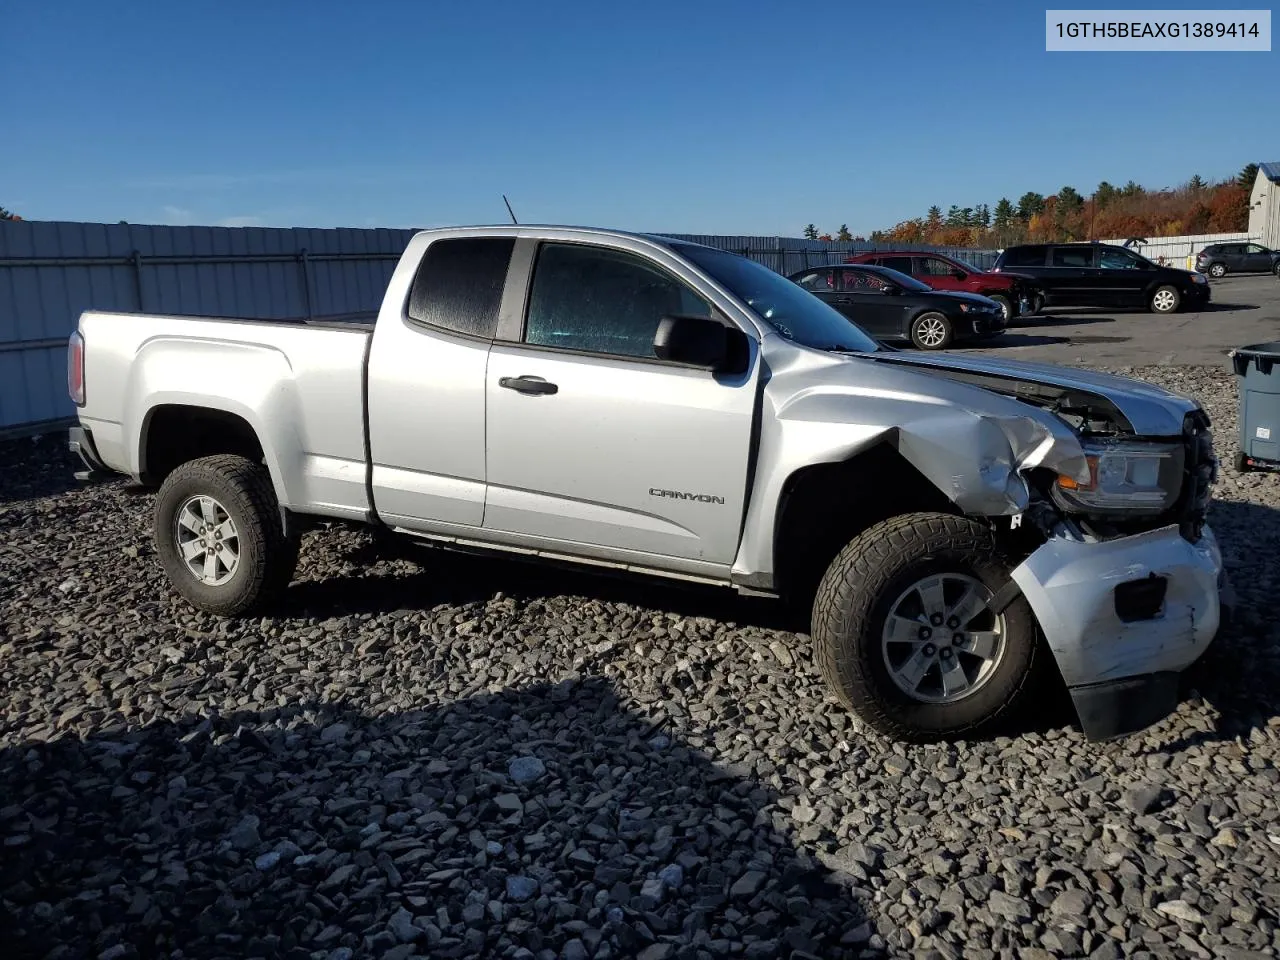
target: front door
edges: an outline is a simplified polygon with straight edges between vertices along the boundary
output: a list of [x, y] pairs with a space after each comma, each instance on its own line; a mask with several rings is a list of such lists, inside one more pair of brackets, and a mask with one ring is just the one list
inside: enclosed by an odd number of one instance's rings
[[1271, 268], [1271, 255], [1268, 249], [1256, 243], [1245, 244], [1244, 263], [1241, 269], [1252, 272], [1269, 272]]
[[665, 267], [636, 252], [588, 243], [542, 242], [536, 253], [520, 342], [495, 342], [489, 354], [486, 382], [487, 495], [483, 523], [486, 529], [563, 544], [563, 553], [601, 553], [643, 564], [647, 558], [674, 558], [729, 566], [735, 557], [744, 510], [758, 365], [753, 347], [749, 373], [729, 376], [657, 359], [652, 342], [662, 316], [677, 314], [715, 316], [714, 307]]
[[959, 268], [938, 257], [926, 256], [915, 257], [917, 268], [914, 274], [917, 279], [937, 289], [955, 291], [963, 291], [965, 287], [965, 278], [955, 276]]
[[1150, 279], [1149, 268], [1143, 260], [1124, 248], [1101, 246], [1099, 250], [1099, 255], [1096, 284], [1100, 291], [1100, 304], [1116, 306], [1139, 306], [1143, 304], [1145, 289]]
[[862, 270], [852, 267], [845, 267], [837, 271], [836, 292], [829, 297], [833, 306], [874, 337], [879, 338], [901, 337], [904, 333], [902, 297], [885, 294], [889, 284], [882, 276], [870, 270]]

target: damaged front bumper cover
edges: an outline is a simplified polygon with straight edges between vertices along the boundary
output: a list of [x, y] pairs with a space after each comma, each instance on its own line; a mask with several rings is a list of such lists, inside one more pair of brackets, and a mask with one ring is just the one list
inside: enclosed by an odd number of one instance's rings
[[1143, 533], [1104, 541], [1085, 541], [1058, 535], [1040, 546], [1011, 575], [1033, 610], [1073, 700], [1083, 730], [1090, 740], [1102, 740], [1137, 732], [1161, 720], [1178, 707], [1179, 674], [1199, 658], [1213, 640], [1230, 609], [1231, 597], [1216, 539], [1206, 525], [1198, 542], [1188, 542], [1173, 525]]

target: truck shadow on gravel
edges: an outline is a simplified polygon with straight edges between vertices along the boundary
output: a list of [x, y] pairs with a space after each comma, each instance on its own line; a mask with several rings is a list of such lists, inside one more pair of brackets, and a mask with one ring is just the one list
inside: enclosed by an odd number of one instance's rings
[[[488, 956], [569, 957], [692, 957], [691, 943], [713, 955], [846, 957], [878, 955], [886, 949], [865, 916], [867, 856], [843, 869], [814, 860], [800, 848], [787, 802], [743, 772], [721, 768], [626, 708], [606, 680], [591, 678], [479, 696], [445, 705], [372, 716], [344, 704], [304, 704], [272, 711], [196, 716], [12, 746], [0, 752], [1, 894], [12, 911], [3, 939], [10, 957], [215, 957]], [[811, 841], [831, 833], [820, 820], [803, 828]]]
[[33, 440], [29, 438], [0, 441], [0, 506], [56, 496], [82, 486], [74, 477], [74, 472], [82, 467], [67, 449], [67, 434], [65, 430]]
[[587, 566], [576, 568], [504, 557], [452, 552], [410, 542], [383, 544], [364, 534], [360, 544], [341, 558], [347, 565], [372, 566], [390, 558], [409, 561], [410, 568], [381, 574], [369, 570], [357, 575], [336, 574], [292, 583], [283, 596], [279, 612], [286, 616], [318, 617], [390, 612], [399, 608], [421, 609], [443, 603], [453, 605], [488, 601], [498, 593], [523, 601], [544, 601], [555, 598], [575, 598], [657, 609], [687, 617], [704, 617], [732, 624], [792, 632], [808, 632], [808, 610], [801, 605], [788, 605], [776, 600], [744, 597], [727, 588], [625, 574], [613, 575]]

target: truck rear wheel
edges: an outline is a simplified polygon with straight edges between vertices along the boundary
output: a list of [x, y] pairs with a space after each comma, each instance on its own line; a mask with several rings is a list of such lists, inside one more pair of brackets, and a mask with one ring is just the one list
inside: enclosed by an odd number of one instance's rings
[[997, 615], [987, 608], [988, 601], [1008, 582], [1011, 566], [999, 553], [990, 529], [975, 521], [946, 514], [915, 513], [884, 520], [853, 539], [832, 562], [821, 582], [813, 608], [812, 636], [820, 669], [836, 697], [873, 729], [898, 741], [925, 742], [988, 729], [1016, 709], [1042, 656], [1033, 613], [1021, 594]]
[[218, 455], [185, 462], [168, 474], [157, 495], [154, 517], [154, 538], [161, 562], [176, 591], [195, 608], [227, 618], [244, 615], [261, 609], [283, 590], [293, 575], [298, 559], [298, 541], [285, 537], [274, 490], [266, 468], [242, 456]]

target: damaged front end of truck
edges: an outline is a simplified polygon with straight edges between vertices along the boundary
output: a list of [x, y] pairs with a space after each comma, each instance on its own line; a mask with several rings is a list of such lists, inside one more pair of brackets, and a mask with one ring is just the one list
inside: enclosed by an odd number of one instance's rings
[[[1108, 739], [1144, 729], [1177, 708], [1180, 672], [1197, 660], [1213, 639], [1232, 600], [1218, 546], [1206, 517], [1218, 469], [1208, 415], [1194, 401], [1134, 380], [1040, 365], [890, 351], [861, 355], [845, 368], [854, 375], [836, 375], [827, 367], [805, 388], [811, 372], [781, 369], [769, 387], [779, 399], [779, 432], [802, 438], [806, 421], [839, 419], [837, 408], [859, 411], [848, 449], [886, 442], [969, 518], [985, 518], [1016, 563], [1007, 585], [988, 602], [996, 615], [1021, 594], [1030, 606], [1075, 705], [1084, 733], [1092, 740]], [[787, 457], [804, 456], [792, 443], [776, 438]]]

